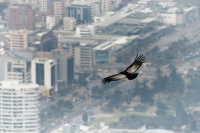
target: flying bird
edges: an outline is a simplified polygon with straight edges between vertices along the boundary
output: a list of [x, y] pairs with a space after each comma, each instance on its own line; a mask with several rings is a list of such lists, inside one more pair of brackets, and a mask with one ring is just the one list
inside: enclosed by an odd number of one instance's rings
[[142, 65], [145, 61], [146, 59], [144, 55], [137, 55], [133, 63], [127, 68], [123, 71], [117, 74], [103, 78], [98, 75], [98, 77], [101, 81], [104, 84], [108, 83], [112, 81], [121, 80], [119, 79], [129, 78], [127, 79], [131, 80], [135, 79], [138, 75], [139, 74], [135, 72], [142, 66]]

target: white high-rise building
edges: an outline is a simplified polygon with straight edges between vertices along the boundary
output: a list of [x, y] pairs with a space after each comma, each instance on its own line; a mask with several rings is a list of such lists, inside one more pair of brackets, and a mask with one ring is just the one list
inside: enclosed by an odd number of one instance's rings
[[1, 111], [0, 116], [0, 132], [3, 133], [39, 133], [39, 105], [38, 98], [39, 100], [39, 95], [37, 92], [38, 85], [34, 84], [29, 84], [19, 83], [19, 81], [11, 81], [3, 80], [5, 81], [0, 81], [0, 107]]
[[40, 88], [43, 88], [49, 90], [53, 88], [58, 89], [56, 88], [57, 86], [57, 71], [56, 64], [55, 60], [46, 58], [34, 58], [36, 59], [32, 60], [31, 67], [31, 77], [32, 83], [38, 84]]
[[46, 16], [46, 29], [49, 29], [50, 30], [55, 26], [56, 22], [56, 17], [52, 15], [50, 16]]

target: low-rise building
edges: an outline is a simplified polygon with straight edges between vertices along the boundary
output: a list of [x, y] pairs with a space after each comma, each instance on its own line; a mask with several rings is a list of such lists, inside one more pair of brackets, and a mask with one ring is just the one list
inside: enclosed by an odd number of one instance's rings
[[63, 20], [63, 29], [68, 31], [72, 31], [75, 30], [76, 26], [76, 19], [72, 17], [65, 17]]

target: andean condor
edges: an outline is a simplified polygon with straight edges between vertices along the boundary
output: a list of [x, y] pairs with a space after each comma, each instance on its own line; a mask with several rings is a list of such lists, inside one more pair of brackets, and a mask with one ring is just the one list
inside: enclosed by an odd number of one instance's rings
[[141, 66], [145, 61], [146, 60], [145, 56], [141, 55], [137, 55], [133, 63], [127, 68], [123, 71], [117, 74], [110, 76], [109, 76], [105, 78], [101, 78], [98, 74], [98, 78], [102, 81], [101, 82], [105, 84], [105, 83], [109, 83], [109, 82], [118, 80], [122, 79], [127, 78], [130, 80], [131, 80], [135, 79], [138, 75], [138, 73], [135, 73]]

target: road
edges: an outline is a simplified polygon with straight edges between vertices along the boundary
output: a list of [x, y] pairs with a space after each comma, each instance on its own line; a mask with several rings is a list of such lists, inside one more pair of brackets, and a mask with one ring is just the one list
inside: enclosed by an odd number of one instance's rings
[[195, 35], [199, 33], [200, 33], [200, 20], [198, 20], [198, 21], [186, 26], [187, 27], [177, 30], [175, 30], [177, 31], [173, 33], [175, 34], [171, 34], [163, 37], [151, 46], [150, 48], [152, 48], [156, 46], [157, 46], [162, 50], [163, 50], [168, 47], [171, 43], [179, 40], [180, 39], [184, 39], [182, 38], [186, 37], [190, 40], [188, 41], [193, 41], [195, 39]]

